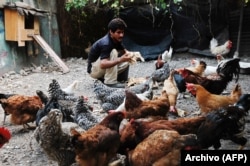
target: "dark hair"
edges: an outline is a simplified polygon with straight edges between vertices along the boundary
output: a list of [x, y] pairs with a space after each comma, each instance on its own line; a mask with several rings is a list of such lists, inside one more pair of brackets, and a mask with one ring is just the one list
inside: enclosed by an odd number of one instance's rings
[[127, 26], [125, 22], [120, 18], [115, 18], [111, 20], [108, 25], [108, 29], [112, 31], [113, 32], [114, 32], [118, 29], [125, 30], [123, 29], [127, 28]]

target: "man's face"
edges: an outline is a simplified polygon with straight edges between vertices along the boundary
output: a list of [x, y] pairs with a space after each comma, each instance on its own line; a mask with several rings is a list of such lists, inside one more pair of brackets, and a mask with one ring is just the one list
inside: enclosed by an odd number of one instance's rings
[[110, 29], [111, 38], [116, 42], [121, 42], [124, 36], [124, 30], [118, 29], [114, 32], [113, 33]]

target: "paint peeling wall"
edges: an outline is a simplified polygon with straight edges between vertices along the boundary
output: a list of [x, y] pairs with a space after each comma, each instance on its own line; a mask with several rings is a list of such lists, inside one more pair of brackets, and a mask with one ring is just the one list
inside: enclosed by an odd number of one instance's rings
[[[33, 64], [38, 65], [46, 63], [52, 60], [44, 56], [45, 52], [40, 46], [35, 44], [33, 41], [25, 43], [25, 47], [18, 47], [17, 42], [13, 41], [5, 41], [4, 15], [4, 11], [1, 5], [5, 3], [3, 0], [0, 0], [0, 76], [9, 71], [13, 70], [17, 72], [21, 69], [25, 67], [29, 67]], [[56, 14], [56, 0], [42, 0], [44, 1], [36, 0], [25, 0], [21, 2], [24, 2], [33, 7], [44, 10], [48, 11], [48, 14], [44, 17], [39, 17], [40, 29], [40, 34], [44, 39], [57, 54], [61, 58], [61, 53], [60, 44]], [[18, 0], [13, 0], [11, 1], [5, 1], [8, 2], [15, 2]]]

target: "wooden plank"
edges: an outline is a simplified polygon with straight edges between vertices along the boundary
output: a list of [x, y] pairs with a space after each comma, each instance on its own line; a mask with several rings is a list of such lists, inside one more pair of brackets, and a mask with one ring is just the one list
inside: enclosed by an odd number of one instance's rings
[[51, 58], [56, 64], [62, 68], [63, 72], [64, 73], [70, 72], [69, 71], [69, 69], [56, 53], [54, 51], [47, 43], [40, 35], [31, 35], [44, 50]]
[[5, 8], [4, 10], [5, 30], [5, 39], [8, 41], [18, 41], [17, 36], [17, 24], [18, 14], [16, 10], [12, 10], [8, 9]]

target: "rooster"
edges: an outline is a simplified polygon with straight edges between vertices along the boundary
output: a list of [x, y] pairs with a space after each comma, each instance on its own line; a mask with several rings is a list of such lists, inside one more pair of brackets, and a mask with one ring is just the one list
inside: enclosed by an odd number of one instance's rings
[[236, 84], [234, 88], [229, 96], [213, 94], [209, 92], [203, 87], [202, 86], [197, 84], [187, 83], [187, 88], [191, 94], [192, 94], [196, 97], [196, 101], [197, 101], [202, 113], [207, 113], [219, 108], [226, 107], [229, 105], [231, 105], [238, 101], [238, 100], [242, 94], [241, 88], [239, 84]]
[[205, 122], [200, 126], [198, 132], [197, 131], [197, 136], [202, 148], [207, 148], [211, 146], [212, 146], [216, 149], [220, 148], [221, 144], [220, 143], [220, 139], [229, 140], [230, 140], [237, 144], [241, 145], [239, 149], [243, 149], [246, 143], [247, 143], [247, 139], [243, 136], [245, 124], [246, 122], [245, 118], [250, 108], [250, 94], [243, 94], [235, 104], [224, 108], [219, 108], [207, 114]]
[[73, 110], [74, 118], [74, 122], [78, 124], [79, 126], [85, 130], [87, 130], [92, 127], [98, 123], [98, 119], [93, 115], [91, 111], [92, 111], [92, 107], [89, 107], [89, 106], [86, 102], [82, 96], [80, 96], [77, 101], [75, 106]]
[[0, 127], [0, 148], [6, 143], [8, 143], [11, 138], [11, 134], [9, 130], [8, 129], [4, 127]]
[[229, 40], [227, 40], [223, 45], [219, 45], [218, 47], [218, 43], [217, 39], [213, 38], [212, 38], [210, 42], [210, 50], [212, 54], [216, 56], [220, 54], [220, 55], [224, 56], [222, 55], [227, 55], [230, 51], [232, 47], [232, 42]]
[[196, 74], [191, 71], [184, 68], [183, 70], [179, 70], [180, 73], [183, 78], [184, 82], [179, 82], [175, 82], [181, 84], [176, 86], [179, 88], [180, 87], [186, 86], [182, 84], [186, 83], [185, 82], [190, 83], [198, 84], [202, 85], [205, 89], [211, 93], [216, 94], [221, 94], [226, 88], [228, 84], [228, 83], [232, 81], [235, 76], [236, 78], [236, 82], [238, 81], [240, 69], [239, 63], [239, 59], [237, 58], [221, 62], [218, 66], [217, 68], [218, 78], [214, 79], [209, 79], [205, 77], [200, 76]]
[[70, 140], [71, 137], [69, 133], [64, 132], [62, 128], [62, 120], [63, 116], [60, 110], [56, 109], [52, 109], [46, 116], [42, 118], [38, 126], [34, 132], [34, 137], [40, 146], [49, 158], [55, 161], [61, 166], [66, 166], [70, 165], [75, 162], [75, 157], [76, 155], [73, 148], [71, 147]]
[[128, 152], [129, 164], [135, 166], [150, 166], [154, 165], [163, 166], [178, 166], [180, 165], [181, 155], [181, 150], [190, 149], [195, 149], [199, 148], [197, 137], [195, 134], [181, 135], [177, 132], [172, 130], [156, 130], [141, 142], [137, 145], [135, 149]]
[[73, 137], [71, 141], [75, 149], [76, 156], [76, 160], [79, 165], [90, 166], [104, 165], [108, 165], [109, 161], [114, 157], [115, 157], [120, 144], [120, 138], [118, 130], [121, 122], [125, 117], [125, 113], [123, 112], [112, 112], [107, 115], [102, 121], [91, 128], [84, 133], [80, 133], [73, 129], [71, 131]]
[[3, 108], [6, 113], [10, 114], [12, 123], [18, 125], [23, 125], [24, 129], [33, 129], [33, 127], [29, 126], [28, 123], [30, 122], [34, 122], [36, 118], [36, 115], [39, 109], [43, 108], [43, 104], [41, 100], [38, 96], [31, 96], [19, 95], [15, 95], [13, 96], [12, 96], [7, 99], [0, 99], [0, 102]]

